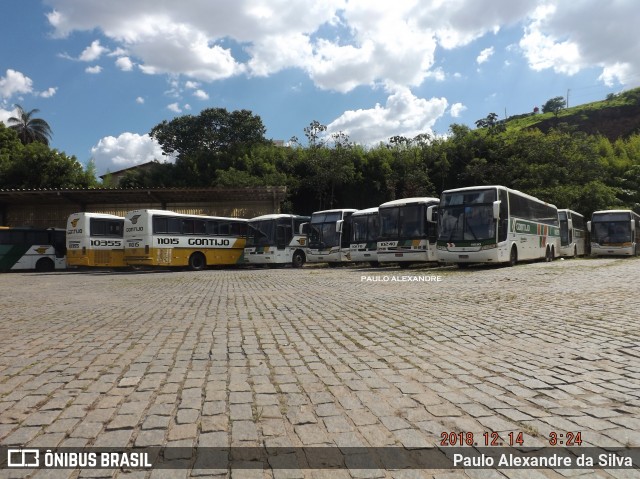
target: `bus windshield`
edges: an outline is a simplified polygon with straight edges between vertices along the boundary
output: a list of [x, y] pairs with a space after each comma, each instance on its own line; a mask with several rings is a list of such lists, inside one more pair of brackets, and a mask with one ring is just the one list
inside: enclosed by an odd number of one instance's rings
[[426, 237], [427, 234], [425, 226], [425, 206], [422, 204], [415, 204], [396, 207], [388, 207], [379, 209], [379, 219], [381, 226], [379, 239], [391, 240], [417, 238]]
[[593, 225], [593, 242], [601, 244], [615, 244], [628, 242], [632, 242], [631, 231], [631, 227], [629, 217], [622, 221], [599, 221], [594, 218]]
[[447, 242], [466, 240], [481, 241], [495, 238], [495, 222], [493, 216], [493, 203], [496, 199], [496, 191], [492, 189], [486, 190], [476, 190], [461, 192], [454, 192], [444, 195], [439, 214], [439, 220], [440, 226], [438, 239]]
[[560, 229], [561, 246], [566, 246], [570, 244], [569, 237], [568, 221], [567, 217], [567, 213], [563, 211], [559, 211], [558, 213]]
[[275, 244], [275, 220], [262, 220], [260, 221], [253, 221], [249, 223], [246, 245], [251, 247], [256, 246], [263, 246]]
[[352, 236], [353, 242], [360, 243], [364, 242], [375, 241], [378, 237], [378, 214], [369, 214], [371, 215], [353, 216], [352, 219]]

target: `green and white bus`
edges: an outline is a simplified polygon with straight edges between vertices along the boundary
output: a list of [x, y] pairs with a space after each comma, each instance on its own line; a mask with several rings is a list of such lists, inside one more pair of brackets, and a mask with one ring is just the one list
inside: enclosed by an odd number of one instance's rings
[[591, 254], [594, 256], [603, 256], [607, 255], [616, 256], [637, 256], [640, 252], [640, 215], [630, 210], [604, 210], [593, 212], [591, 221], [586, 224], [591, 234]]
[[378, 239], [377, 246], [378, 262], [383, 263], [397, 263], [402, 267], [408, 267], [411, 263], [437, 262], [436, 251], [437, 225], [436, 221], [439, 199], [430, 197], [415, 197], [389, 201], [379, 206], [380, 233]]
[[47, 272], [66, 268], [66, 259], [65, 230], [56, 228], [41, 229], [26, 227], [0, 227], [0, 272], [23, 270], [35, 270], [41, 272]]
[[575, 257], [585, 255], [586, 251], [586, 224], [582, 215], [572, 210], [565, 209], [558, 210], [560, 230], [560, 241], [559, 256], [564, 257]]
[[374, 265], [378, 263], [377, 254], [377, 241], [379, 234], [379, 208], [375, 207], [356, 211], [350, 217], [351, 226], [350, 253], [351, 261], [356, 262], [368, 262]]
[[534, 197], [502, 186], [479, 186], [443, 191], [441, 199], [438, 218], [439, 226], [437, 246], [438, 258], [440, 262], [457, 264], [462, 267], [472, 263], [507, 263], [514, 266], [520, 260], [545, 259], [549, 261], [553, 260], [560, 247], [560, 232], [557, 208]]
[[350, 223], [346, 220], [357, 210], [353, 209], [332, 209], [312, 213], [308, 229], [308, 238], [307, 261], [311, 263], [317, 263], [326, 262], [331, 266], [350, 261]]
[[290, 264], [296, 268], [302, 267], [306, 261], [306, 253], [307, 239], [306, 235], [300, 232], [301, 225], [310, 221], [310, 217], [288, 214], [268, 214], [251, 219], [248, 223], [247, 239], [244, 251], [244, 260], [245, 264], [283, 265]]

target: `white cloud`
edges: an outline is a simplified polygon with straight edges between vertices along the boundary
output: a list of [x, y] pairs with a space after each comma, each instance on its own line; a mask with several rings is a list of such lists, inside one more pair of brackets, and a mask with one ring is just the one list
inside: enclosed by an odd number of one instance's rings
[[49, 98], [55, 95], [57, 91], [58, 88], [56, 87], [51, 87], [46, 90], [39, 93], [39, 96], [43, 98]]
[[15, 117], [16, 115], [16, 110], [6, 110], [2, 108], [0, 108], [0, 122], [2, 122], [6, 125], [8, 125], [8, 119], [11, 117]]
[[168, 109], [176, 113], [181, 113], [182, 111], [182, 110], [177, 102], [175, 102], [168, 105], [167, 104], [167, 109]]
[[123, 71], [130, 71], [132, 70], [134, 65], [130, 58], [128, 57], [119, 57], [116, 61], [115, 63], [118, 68]]
[[489, 59], [494, 53], [494, 47], [488, 47], [490, 48], [483, 49], [478, 56], [476, 60], [478, 64], [486, 63]]
[[[421, 2], [417, 0], [399, 0], [395, 2], [355, 0], [270, 0], [239, 0], [232, 2], [176, 2], [169, 0], [112, 0], [107, 4], [98, 1], [46, 0], [53, 10], [47, 16], [56, 36], [63, 37], [75, 31], [100, 31], [113, 45], [113, 51], [122, 51], [119, 57], [127, 57], [146, 74], [183, 75], [195, 84], [185, 88], [197, 90], [195, 83], [210, 82], [239, 75], [266, 76], [291, 68], [302, 69], [320, 88], [347, 93], [357, 87], [391, 83], [407, 86], [418, 86], [428, 79], [442, 80], [446, 75], [436, 67], [437, 48], [455, 49], [509, 27], [524, 31], [519, 46], [532, 68], [538, 70], [550, 68], [560, 73], [571, 74], [588, 67], [602, 68], [602, 82], [629, 82], [640, 77], [640, 64], [637, 60], [640, 38], [635, 34], [638, 16], [637, 0], [606, 2], [599, 0], [456, 0]], [[96, 40], [80, 55], [91, 62], [109, 51]], [[487, 60], [492, 52], [485, 49], [477, 59], [479, 63]]]
[[81, 61], [92, 62], [98, 59], [103, 53], [108, 52], [108, 49], [100, 45], [100, 40], [94, 40], [90, 46], [86, 47], [80, 55], [78, 59]]
[[140, 104], [144, 104], [145, 103], [145, 99], [142, 97], [138, 96], [136, 99], [136, 103]]
[[159, 144], [147, 134], [141, 135], [136, 133], [124, 132], [117, 137], [109, 136], [100, 139], [96, 145], [91, 148], [91, 154], [96, 164], [96, 170], [99, 175], [103, 175], [108, 170], [112, 172], [116, 171], [151, 161], [155, 159], [162, 161], [168, 159], [167, 157], [162, 155], [162, 150]]
[[200, 87], [200, 83], [199, 82], [191, 81], [186, 81], [185, 84], [185, 88], [190, 89], [196, 89]]
[[327, 125], [327, 135], [341, 131], [346, 133], [352, 141], [361, 144], [372, 145], [388, 141], [391, 136], [400, 135], [412, 138], [422, 133], [432, 133], [432, 128], [438, 118], [442, 117], [447, 109], [448, 103], [445, 98], [433, 98], [429, 100], [415, 97], [407, 87], [394, 87], [391, 91], [384, 106], [377, 104], [373, 108], [365, 110], [346, 111], [338, 118]]
[[33, 90], [33, 82], [30, 78], [19, 72], [12, 69], [7, 69], [4, 77], [0, 77], [0, 97], [7, 99], [11, 98], [14, 95], [24, 93], [31, 93]]
[[455, 103], [451, 106], [450, 111], [450, 113], [451, 117], [456, 118], [460, 117], [461, 114], [468, 108], [461, 103]]
[[91, 74], [98, 74], [102, 71], [102, 67], [98, 65], [94, 65], [96, 66], [93, 66], [85, 68], [85, 72]]
[[199, 99], [204, 100], [205, 100], [209, 99], [209, 95], [204, 91], [200, 89], [199, 89], [195, 91], [193, 95], [194, 96]]

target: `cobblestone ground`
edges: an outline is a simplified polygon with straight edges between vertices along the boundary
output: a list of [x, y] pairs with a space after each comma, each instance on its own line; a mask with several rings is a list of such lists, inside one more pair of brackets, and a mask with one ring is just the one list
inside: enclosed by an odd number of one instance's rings
[[[0, 444], [38, 447], [129, 446], [439, 446], [443, 432], [499, 433], [522, 432], [525, 446], [547, 445], [549, 433], [581, 432], [582, 446], [640, 446], [640, 259], [589, 259], [520, 265], [514, 268], [413, 268], [408, 270], [349, 268], [261, 269], [123, 273], [89, 272], [0, 274]], [[640, 477], [638, 470], [412, 470], [358, 469], [357, 462], [342, 470], [300, 469], [235, 469], [230, 472], [200, 468], [141, 470], [0, 470], [0, 477], [176, 477], [226, 475], [236, 478], [272, 477], [439, 478]], [[404, 275], [440, 275], [441, 282], [400, 282]]]

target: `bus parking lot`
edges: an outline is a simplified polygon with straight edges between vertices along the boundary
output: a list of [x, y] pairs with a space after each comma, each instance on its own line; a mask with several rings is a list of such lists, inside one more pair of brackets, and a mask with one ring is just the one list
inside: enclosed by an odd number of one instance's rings
[[[308, 446], [417, 447], [440, 445], [444, 432], [498, 433], [502, 439], [521, 432], [525, 446], [548, 446], [550, 434], [580, 433], [583, 447], [640, 446], [640, 259], [630, 258], [561, 260], [508, 267], [432, 268], [305, 267], [301, 269], [213, 269], [196, 272], [183, 271], [11, 273], [0, 275], [0, 445], [48, 447], [202, 446], [206, 447], [251, 446], [296, 447]], [[410, 476], [404, 471], [347, 468], [339, 470], [234, 470], [233, 477], [433, 477], [440, 479], [471, 477], [524, 477], [513, 471], [412, 470]], [[176, 470], [131, 471], [106, 469], [87, 471], [89, 477], [175, 477], [225, 475], [226, 471], [192, 468]], [[590, 474], [584, 477], [638, 477], [635, 470], [595, 469], [569, 475]], [[52, 471], [10, 471], [17, 477], [51, 477]], [[555, 471], [536, 470], [526, 477], [563, 477]], [[78, 470], [57, 470], [55, 477], [78, 477]]]

